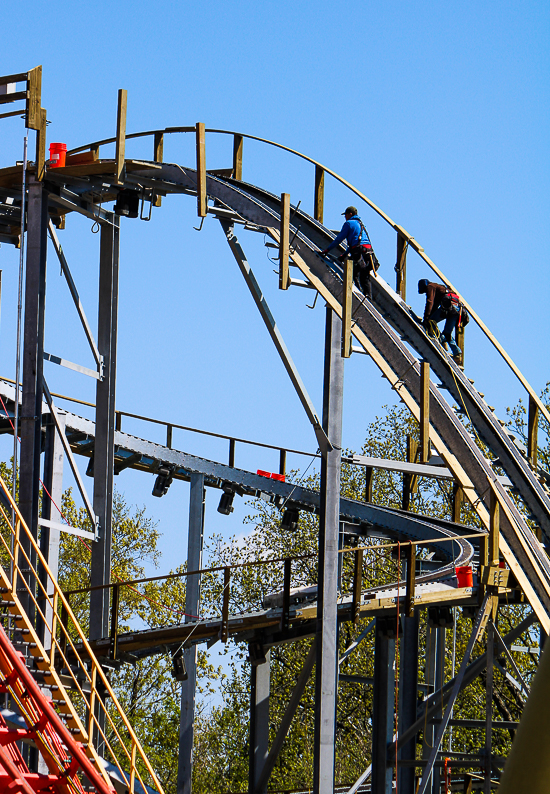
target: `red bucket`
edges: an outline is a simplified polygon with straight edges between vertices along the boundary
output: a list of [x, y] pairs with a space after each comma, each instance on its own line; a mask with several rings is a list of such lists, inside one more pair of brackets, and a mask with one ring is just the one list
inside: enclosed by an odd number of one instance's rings
[[459, 588], [469, 588], [473, 587], [473, 571], [471, 566], [461, 566], [456, 568], [457, 583]]
[[50, 157], [50, 168], [59, 167], [64, 167], [66, 163], [66, 159], [67, 145], [64, 143], [51, 143], [49, 147]]

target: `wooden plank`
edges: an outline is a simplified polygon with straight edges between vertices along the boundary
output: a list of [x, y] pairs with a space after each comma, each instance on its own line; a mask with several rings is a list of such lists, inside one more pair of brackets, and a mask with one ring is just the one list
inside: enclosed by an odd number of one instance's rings
[[42, 125], [41, 110], [41, 94], [42, 72], [42, 66], [37, 66], [28, 72], [27, 84], [28, 94], [26, 109], [26, 125], [29, 129], [40, 130]]
[[325, 172], [323, 168], [316, 164], [315, 171], [315, 180], [314, 203], [314, 219], [323, 224], [324, 202], [324, 188]]
[[222, 606], [222, 619], [220, 631], [220, 638], [223, 643], [227, 643], [229, 632], [229, 609], [230, 587], [230, 568], [226, 567], [224, 570], [224, 580]]
[[490, 518], [489, 537], [488, 560], [488, 565], [498, 566], [500, 557], [499, 549], [500, 545], [500, 505], [495, 491], [491, 488], [490, 497]]
[[154, 151], [153, 160], [158, 163], [163, 163], [163, 152], [164, 136], [163, 132], [159, 131], [154, 133]]
[[398, 231], [397, 236], [397, 248], [396, 271], [396, 291], [405, 302], [406, 299], [406, 257], [408, 244], [408, 240]]
[[117, 116], [116, 147], [115, 159], [116, 167], [115, 172], [116, 178], [119, 183], [123, 182], [123, 178], [125, 155], [126, 127], [127, 107], [127, 90], [123, 89], [119, 89], [118, 93]]
[[205, 127], [204, 123], [196, 123], [196, 160], [197, 182], [197, 209], [198, 217], [206, 217], [207, 213], [206, 171], [205, 154]]
[[242, 171], [243, 149], [243, 143], [244, 139], [242, 135], [235, 134], [233, 140], [233, 178], [236, 180], [242, 181]]
[[66, 167], [76, 165], [80, 165], [92, 163], [97, 161], [97, 152], [91, 150], [73, 155], [66, 155]]
[[18, 74], [0, 76], [0, 86], [9, 85], [7, 84], [22, 82], [28, 80], [28, 74], [30, 74], [26, 72], [24, 73], [16, 73]]
[[287, 193], [281, 193], [280, 224], [279, 268], [279, 289], [287, 290], [289, 286], [289, 248], [290, 226], [290, 195]]
[[0, 94], [0, 104], [6, 104], [25, 99], [27, 99], [27, 91], [21, 91], [19, 92], [15, 92], [7, 94]]
[[539, 411], [539, 407], [533, 398], [529, 395], [528, 418], [528, 432], [527, 436], [528, 444], [528, 460], [532, 467], [536, 470], [538, 457], [537, 443]]
[[280, 625], [280, 631], [283, 632], [287, 631], [290, 627], [290, 596], [291, 574], [291, 566], [292, 562], [291, 558], [284, 559], [284, 574], [283, 597], [282, 611]]
[[360, 619], [360, 608], [361, 604], [362, 582], [363, 560], [363, 550], [360, 549], [354, 552], [354, 565], [353, 596], [351, 612], [352, 619], [354, 624], [358, 623]]
[[407, 567], [406, 590], [404, 613], [406, 617], [414, 617], [415, 599], [416, 573], [416, 543], [410, 542], [405, 548]]
[[464, 500], [464, 492], [459, 483], [455, 482], [453, 485], [452, 510], [452, 521], [455, 523], [461, 523], [461, 510], [462, 504]]
[[351, 331], [353, 288], [353, 262], [350, 258], [346, 258], [344, 265], [343, 298], [342, 309], [342, 325], [341, 356], [344, 358], [349, 358], [351, 354], [352, 340]]
[[365, 502], [372, 503], [373, 497], [373, 477], [374, 471], [373, 467], [365, 467]]
[[421, 361], [420, 395], [420, 462], [425, 463], [429, 460], [430, 454], [430, 431], [429, 410], [430, 388], [430, 366], [428, 361]]
[[465, 340], [464, 326], [457, 329], [457, 344], [461, 351], [461, 359], [460, 364], [464, 367], [464, 338]]
[[46, 143], [46, 110], [42, 108], [40, 110], [41, 121], [40, 128], [37, 133], [36, 138], [36, 179], [40, 181], [43, 179], [45, 171]]

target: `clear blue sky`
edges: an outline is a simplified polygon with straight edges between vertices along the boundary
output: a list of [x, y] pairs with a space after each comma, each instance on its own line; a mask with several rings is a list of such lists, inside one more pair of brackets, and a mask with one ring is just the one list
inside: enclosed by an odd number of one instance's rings
[[[48, 109], [49, 141], [64, 141], [71, 147], [115, 134], [117, 88], [128, 89], [128, 132], [204, 121], [207, 126], [238, 130], [274, 140], [311, 155], [356, 185], [414, 236], [477, 310], [537, 390], [548, 380], [549, 54], [549, 5], [542, 2], [357, 2], [185, 2], [30, 2], [4, 13], [0, 73], [15, 73], [43, 64], [43, 105]], [[118, 408], [189, 425], [313, 451], [315, 440], [213, 218], [197, 234], [195, 202], [186, 196], [166, 199], [150, 223], [122, 220]], [[282, 295], [260, 239], [239, 234], [318, 411], [321, 403], [324, 309], [305, 309], [312, 295], [296, 289]], [[165, 570], [185, 559], [188, 486], [177, 483], [163, 500], [151, 498], [152, 478], [126, 471], [117, 481], [132, 503], [146, 503], [162, 523]], [[367, 358], [355, 356], [346, 365], [344, 444], [359, 449], [368, 423], [393, 396]], [[279, 193], [284, 190], [311, 211], [314, 170], [246, 141], [243, 178]], [[74, 361], [92, 365], [52, 253], [48, 274], [46, 350]], [[61, 238], [90, 318], [95, 324], [98, 242], [87, 219], [70, 218]], [[515, 402], [521, 393], [470, 326], [467, 341], [467, 370], [498, 410]], [[4, 245], [0, 251], [3, 285], [0, 337], [0, 373], [13, 378], [17, 252]], [[381, 275], [394, 283], [395, 234], [359, 205], [382, 264]], [[48, 363], [46, 373], [51, 389], [94, 400], [93, 382]], [[0, 120], [1, 167], [21, 158], [23, 130], [20, 119]], [[207, 532], [242, 532], [243, 504], [230, 519], [216, 514], [218, 494], [208, 494]], [[325, 223], [335, 229], [350, 198], [331, 181], [326, 186]], [[227, 447], [180, 434], [173, 439], [176, 447], [224, 460]], [[189, 136], [165, 142], [165, 160], [193, 165], [193, 139]], [[230, 165], [230, 141], [207, 140], [207, 168]], [[238, 466], [277, 470], [276, 455], [238, 451]], [[410, 284], [430, 273], [410, 256]], [[149, 147], [128, 145], [127, 156], [151, 157]], [[161, 440], [142, 426], [127, 424], [129, 431]], [[409, 296], [418, 311], [422, 303], [412, 289]]]

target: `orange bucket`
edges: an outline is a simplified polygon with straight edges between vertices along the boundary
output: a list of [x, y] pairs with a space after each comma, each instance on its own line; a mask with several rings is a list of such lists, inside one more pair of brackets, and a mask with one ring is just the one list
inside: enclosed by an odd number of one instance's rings
[[51, 143], [49, 147], [50, 157], [50, 168], [60, 167], [64, 167], [66, 163], [66, 159], [67, 145], [64, 143]]
[[471, 566], [463, 566], [455, 568], [457, 580], [458, 587], [462, 588], [469, 587], [473, 587], [473, 571]]

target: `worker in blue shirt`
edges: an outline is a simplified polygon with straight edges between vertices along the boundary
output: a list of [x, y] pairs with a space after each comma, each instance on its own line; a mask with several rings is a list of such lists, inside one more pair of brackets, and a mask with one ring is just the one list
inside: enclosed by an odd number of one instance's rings
[[324, 255], [337, 246], [345, 239], [348, 245], [347, 253], [339, 255], [338, 260], [342, 261], [349, 256], [353, 262], [353, 278], [356, 285], [368, 299], [372, 301], [372, 290], [370, 278], [371, 272], [376, 273], [378, 262], [374, 254], [370, 240], [366, 229], [358, 215], [357, 207], [350, 206], [342, 213], [346, 219], [340, 232], [328, 247], [320, 253]]

